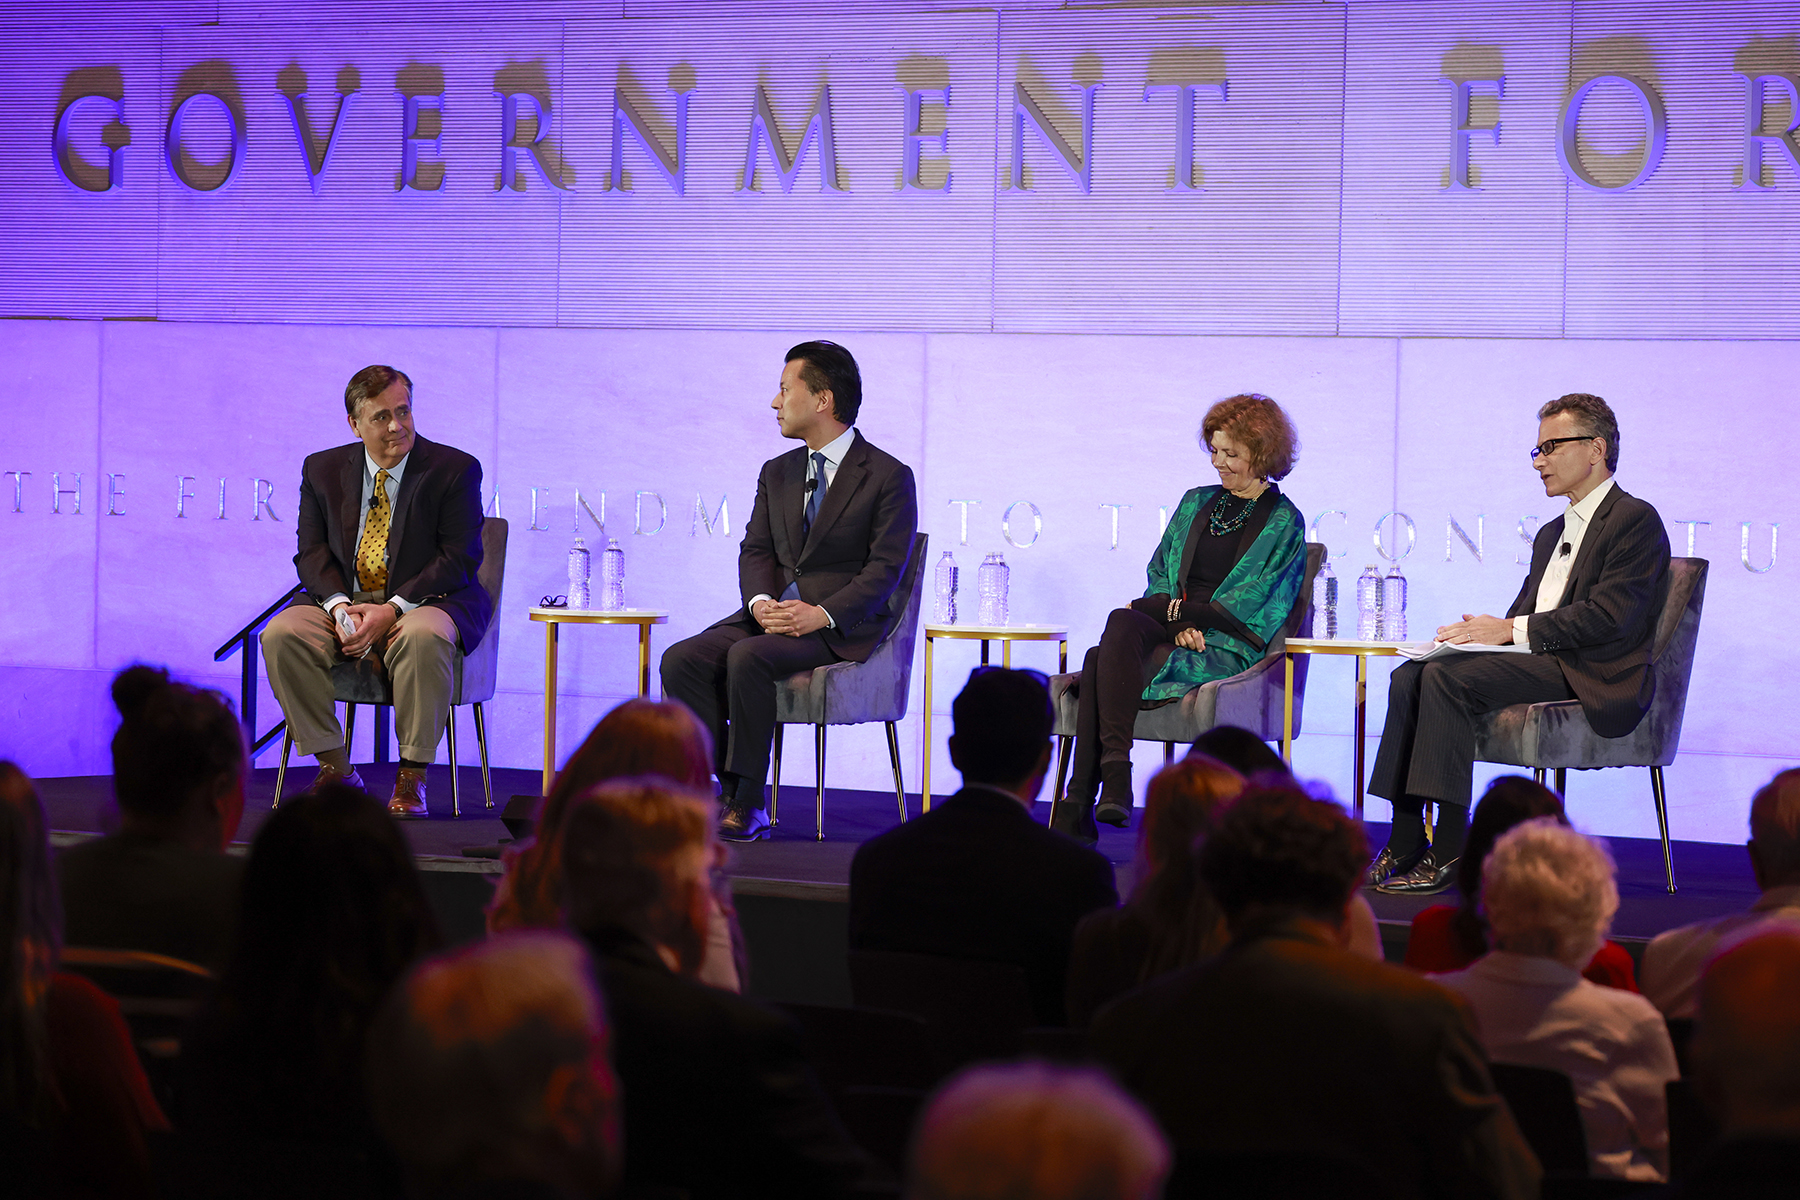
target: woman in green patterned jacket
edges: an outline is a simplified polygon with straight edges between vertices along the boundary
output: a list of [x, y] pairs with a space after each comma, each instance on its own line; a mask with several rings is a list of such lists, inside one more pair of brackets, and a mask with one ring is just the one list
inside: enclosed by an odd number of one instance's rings
[[1218, 402], [1206, 413], [1199, 437], [1210, 451], [1220, 484], [1193, 488], [1183, 495], [1148, 566], [1148, 585], [1142, 598], [1112, 612], [1099, 646], [1087, 653], [1078, 686], [1078, 718], [1074, 770], [1067, 801], [1057, 806], [1056, 827], [1089, 844], [1097, 837], [1096, 820], [1128, 827], [1133, 799], [1130, 758], [1135, 720], [1139, 710], [1173, 702], [1204, 683], [1236, 675], [1259, 660], [1289, 614], [1302, 586], [1305, 566], [1304, 519], [1294, 504], [1274, 484], [1292, 470], [1299, 446], [1293, 425], [1279, 405], [1264, 396], [1246, 393]]

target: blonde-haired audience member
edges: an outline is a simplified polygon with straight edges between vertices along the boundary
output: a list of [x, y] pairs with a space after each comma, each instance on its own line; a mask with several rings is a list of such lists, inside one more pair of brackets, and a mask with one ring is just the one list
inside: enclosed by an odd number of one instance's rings
[[1581, 1109], [1592, 1173], [1644, 1182], [1664, 1179], [1668, 1165], [1668, 1131], [1664, 1087], [1680, 1074], [1663, 1017], [1643, 996], [1586, 981], [1581, 972], [1605, 938], [1619, 903], [1612, 858], [1603, 844], [1545, 816], [1518, 825], [1499, 839], [1483, 867], [1481, 897], [1494, 949], [1465, 970], [1431, 977], [1463, 995], [1475, 1010], [1480, 1039], [1492, 1062], [1552, 1069], [1570, 1076]]
[[1154, 1120], [1103, 1073], [1032, 1063], [972, 1067], [953, 1078], [931, 1099], [913, 1134], [905, 1196], [909, 1200], [1151, 1200], [1159, 1196], [1171, 1164], [1171, 1152]]
[[392, 994], [370, 1038], [368, 1088], [377, 1125], [409, 1175], [415, 1195], [586, 1197], [607, 1194], [620, 1172], [619, 1090], [609, 1061], [606, 1021], [582, 944], [566, 934], [532, 931], [505, 934], [422, 963]]

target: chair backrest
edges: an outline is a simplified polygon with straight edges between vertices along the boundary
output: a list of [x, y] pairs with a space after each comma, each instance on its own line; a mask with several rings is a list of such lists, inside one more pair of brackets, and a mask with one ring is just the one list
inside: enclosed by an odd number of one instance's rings
[[1585, 1133], [1572, 1081], [1567, 1074], [1551, 1069], [1496, 1063], [1490, 1069], [1497, 1090], [1506, 1101], [1520, 1129], [1546, 1173], [1587, 1174], [1589, 1169]]
[[1656, 758], [1661, 766], [1670, 764], [1676, 755], [1685, 712], [1685, 701], [1691, 677], [1709, 566], [1708, 560], [1685, 557], [1671, 558], [1663, 600], [1658, 615], [1651, 656], [1656, 690], [1650, 711], [1644, 718], [1648, 736], [1656, 742]]
[[929, 1089], [941, 1079], [943, 1072], [929, 1037], [927, 1022], [917, 1014], [861, 1008], [844, 1008], [784, 1002], [777, 1006], [794, 1018], [802, 1028], [807, 1055], [828, 1092], [835, 1098], [854, 1086]]
[[[1306, 547], [1305, 570], [1302, 586], [1287, 617], [1275, 637], [1269, 641], [1262, 659], [1250, 672], [1259, 672], [1260, 683], [1248, 689], [1237, 689], [1229, 695], [1221, 688], [1214, 714], [1214, 723], [1239, 725], [1270, 741], [1280, 738], [1285, 674], [1279, 667], [1288, 638], [1313, 636], [1314, 584], [1325, 559], [1326, 545], [1308, 542]], [[1311, 655], [1298, 655], [1295, 660], [1293, 732], [1297, 736], [1302, 732], [1305, 686]]]
[[958, 959], [934, 955], [884, 951], [851, 950], [849, 963], [853, 1000], [858, 1007], [910, 1013], [924, 1019], [947, 1067], [985, 1058], [1009, 1057], [1019, 1052], [1021, 1031], [1036, 1024], [1031, 995], [1023, 968], [1017, 964]]
[[61, 969], [80, 974], [116, 1000], [142, 1064], [160, 1103], [171, 1103], [183, 1037], [214, 982], [213, 972], [198, 964], [150, 952], [78, 946], [63, 948], [59, 962]]
[[[922, 592], [921, 583], [928, 544], [928, 534], [916, 533], [911, 556], [895, 592], [901, 601], [899, 616], [889, 636], [876, 646], [869, 657], [855, 673], [858, 677], [857, 687], [870, 696], [871, 702], [867, 709], [858, 704], [858, 719], [865, 721], [899, 721], [906, 716], [911, 673], [918, 631]], [[879, 679], [884, 687], [870, 693], [869, 684]], [[826, 686], [835, 686], [839, 681], [833, 676]]]
[[1680, 1180], [1693, 1171], [1719, 1136], [1720, 1128], [1716, 1119], [1700, 1100], [1689, 1079], [1669, 1080], [1665, 1085], [1665, 1097], [1669, 1134], [1671, 1180]]
[[461, 685], [455, 700], [457, 704], [481, 703], [490, 700], [495, 693], [497, 677], [498, 636], [502, 622], [502, 597], [509, 526], [505, 518], [491, 517], [484, 520], [482, 531], [483, 560], [478, 571], [478, 580], [492, 602], [494, 617], [476, 649], [465, 656], [462, 666]]

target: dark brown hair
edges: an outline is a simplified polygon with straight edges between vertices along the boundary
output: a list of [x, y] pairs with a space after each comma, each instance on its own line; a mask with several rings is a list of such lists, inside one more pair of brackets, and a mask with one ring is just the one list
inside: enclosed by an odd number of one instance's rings
[[1584, 436], [1602, 438], [1606, 444], [1606, 465], [1609, 472], [1616, 472], [1619, 454], [1619, 433], [1616, 417], [1605, 400], [1595, 395], [1583, 393], [1570, 393], [1542, 405], [1538, 413], [1540, 420], [1565, 412], [1573, 414]]
[[1232, 924], [1255, 908], [1338, 919], [1362, 875], [1369, 857], [1363, 830], [1335, 803], [1313, 798], [1294, 785], [1252, 787], [1232, 805], [1200, 851], [1200, 874]]
[[1139, 840], [1136, 879], [1128, 902], [1149, 925], [1150, 943], [1139, 973], [1140, 983], [1203, 959], [1223, 947], [1222, 911], [1199, 876], [1197, 852], [1245, 784], [1239, 772], [1204, 754], [1192, 753], [1158, 771], [1148, 783]]
[[166, 670], [137, 663], [118, 673], [110, 692], [123, 721], [112, 740], [114, 793], [122, 810], [152, 822], [177, 822], [195, 805], [207, 802], [242, 778], [248, 765], [242, 727], [229, 699], [219, 692], [172, 682]]
[[1487, 930], [1478, 910], [1483, 866], [1499, 838], [1513, 828], [1529, 820], [1548, 816], [1567, 824], [1563, 801], [1556, 793], [1529, 778], [1517, 775], [1495, 777], [1477, 803], [1471, 816], [1466, 842], [1457, 870], [1457, 885], [1462, 898], [1451, 925], [1458, 947], [1470, 958], [1480, 957], [1490, 948]]
[[1233, 396], [1212, 405], [1203, 419], [1200, 440], [1210, 455], [1212, 436], [1219, 431], [1249, 449], [1252, 469], [1258, 474], [1272, 480], [1281, 480], [1292, 471], [1299, 449], [1299, 440], [1293, 425], [1284, 410], [1274, 401], [1263, 395], [1250, 393]]
[[413, 393], [413, 383], [405, 373], [387, 365], [371, 365], [360, 370], [353, 376], [346, 387], [345, 398], [346, 411], [352, 418], [356, 417], [358, 407], [362, 401], [379, 396], [396, 381], [403, 382], [407, 389], [409, 404]]

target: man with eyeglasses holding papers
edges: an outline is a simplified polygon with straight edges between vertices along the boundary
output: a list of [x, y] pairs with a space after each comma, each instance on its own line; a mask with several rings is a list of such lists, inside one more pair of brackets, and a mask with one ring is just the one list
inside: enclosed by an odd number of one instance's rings
[[[1649, 653], [1671, 559], [1665, 525], [1654, 507], [1615, 485], [1619, 440], [1616, 417], [1602, 398], [1575, 392], [1543, 405], [1531, 460], [1549, 496], [1566, 496], [1570, 502], [1563, 515], [1543, 526], [1535, 537], [1530, 572], [1505, 618], [1471, 614], [1436, 631], [1438, 642], [1511, 647], [1524, 652], [1470, 654], [1402, 664], [1391, 676], [1388, 713], [1368, 791], [1394, 803], [1390, 840], [1370, 865], [1367, 882], [1390, 894], [1434, 895], [1452, 885], [1465, 836], [1473, 777], [1476, 715], [1515, 704], [1578, 700], [1594, 732], [1613, 739], [1631, 734], [1651, 705], [1655, 685]], [[1425, 841], [1423, 805], [1428, 801], [1441, 805], [1434, 841]]]

